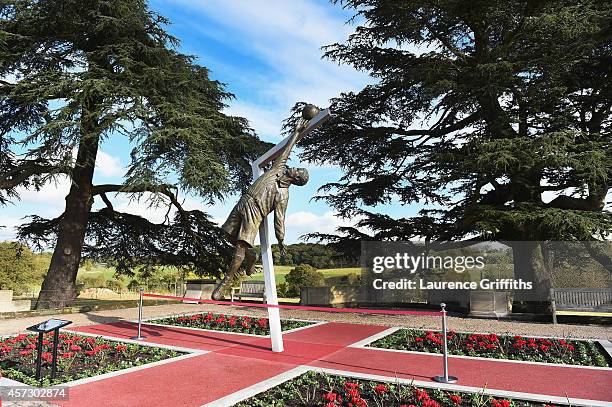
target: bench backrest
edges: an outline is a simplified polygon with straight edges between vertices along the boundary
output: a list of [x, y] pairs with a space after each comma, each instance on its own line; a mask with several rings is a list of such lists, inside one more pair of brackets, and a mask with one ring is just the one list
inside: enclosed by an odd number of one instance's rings
[[263, 281], [242, 281], [240, 287], [240, 292], [242, 293], [246, 293], [253, 294], [262, 293], [262, 295], [265, 291], [265, 282]]
[[558, 305], [595, 306], [599, 306], [612, 303], [612, 289], [600, 288], [602, 289], [594, 288], [590, 289], [574, 288], [567, 288], [563, 289], [551, 289], [551, 296]]

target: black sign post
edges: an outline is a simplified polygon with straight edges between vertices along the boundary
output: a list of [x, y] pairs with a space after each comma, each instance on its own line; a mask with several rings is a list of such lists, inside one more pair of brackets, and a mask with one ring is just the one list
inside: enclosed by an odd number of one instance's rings
[[54, 337], [52, 359], [51, 379], [54, 380], [57, 372], [57, 353], [59, 341], [59, 329], [64, 327], [72, 323], [71, 321], [55, 319], [51, 319], [27, 328], [27, 330], [38, 333], [37, 347], [36, 378], [41, 384], [42, 380], [42, 362], [43, 338], [44, 334], [49, 332], [54, 331]]

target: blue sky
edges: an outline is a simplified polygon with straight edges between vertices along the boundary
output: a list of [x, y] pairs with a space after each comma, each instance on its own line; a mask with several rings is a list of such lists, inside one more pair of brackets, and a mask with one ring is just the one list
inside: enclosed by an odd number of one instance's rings
[[[184, 0], [168, 1], [154, 0], [149, 3], [152, 9], [169, 18], [173, 23], [167, 29], [181, 41], [180, 51], [198, 56], [198, 62], [211, 70], [211, 77], [227, 84], [227, 89], [236, 95], [228, 109], [228, 113], [246, 117], [261, 138], [273, 142], [281, 141], [280, 126], [297, 100], [307, 101], [325, 107], [330, 99], [345, 91], [358, 91], [371, 79], [347, 66], [341, 66], [321, 58], [321, 46], [345, 40], [356, 27], [345, 23], [352, 15], [340, 7], [321, 0], [225, 0]], [[323, 202], [312, 201], [319, 187], [327, 182], [337, 180], [342, 173], [332, 165], [320, 167], [308, 166], [311, 176], [310, 182], [304, 187], [292, 187], [288, 211], [287, 243], [295, 243], [302, 234], [316, 231], [331, 232], [340, 225], [355, 221], [336, 218], [332, 209]], [[13, 238], [13, 228], [24, 215], [35, 214], [45, 217], [54, 217], [62, 212], [68, 185], [66, 180], [55, 184], [46, 185], [40, 192], [22, 191], [21, 201], [3, 208], [0, 218], [0, 224], [8, 227], [0, 230], [0, 240]], [[126, 139], [113, 135], [102, 145], [94, 182], [120, 182], [129, 158], [130, 147]], [[133, 202], [124, 196], [116, 196], [113, 203], [118, 210], [143, 215], [157, 222], [164, 220], [165, 208], [149, 208], [147, 201]], [[219, 222], [223, 222], [238, 198], [234, 196], [208, 207], [193, 197], [185, 197], [185, 207], [203, 209]], [[398, 205], [389, 205], [377, 209], [398, 217], [415, 214], [420, 206], [402, 207]], [[299, 165], [298, 153], [293, 153], [291, 165]]]

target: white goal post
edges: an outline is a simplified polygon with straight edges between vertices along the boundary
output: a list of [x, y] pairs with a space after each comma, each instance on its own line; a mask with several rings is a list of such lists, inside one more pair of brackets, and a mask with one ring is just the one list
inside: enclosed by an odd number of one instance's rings
[[[278, 305], [276, 286], [270, 236], [269, 214], [267, 215], [260, 224], [259, 233], [262, 260], [265, 284], [265, 289], [268, 305]], [[282, 335], [279, 308], [269, 307], [268, 312], [269, 324], [272, 348], [272, 352], [283, 352], [284, 348]], [[264, 173], [264, 167], [269, 163], [278, 157], [282, 149], [287, 143], [290, 136], [288, 136], [252, 163], [253, 182]], [[324, 109], [307, 123], [305, 129], [300, 132], [298, 136], [298, 141], [325, 122], [331, 118], [330, 109]]]

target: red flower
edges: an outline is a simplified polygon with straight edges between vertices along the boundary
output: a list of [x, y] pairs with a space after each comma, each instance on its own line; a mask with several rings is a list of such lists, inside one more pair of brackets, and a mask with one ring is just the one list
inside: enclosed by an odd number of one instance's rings
[[428, 394], [425, 390], [415, 389], [415, 396], [416, 396], [418, 401], [430, 400], [428, 399], [430, 398]]
[[327, 401], [336, 401], [338, 396], [337, 394], [332, 392], [327, 392], [329, 393], [324, 394], [323, 398]]
[[66, 359], [70, 358], [74, 356], [74, 353], [70, 352], [66, 352], [61, 355], [62, 358]]
[[25, 351], [21, 351], [18, 353], [22, 356], [27, 356], [31, 354], [31, 350], [23, 350]]
[[383, 384], [379, 384], [374, 388], [375, 392], [379, 395], [389, 392], [389, 389]]
[[43, 352], [41, 356], [41, 357], [44, 361], [51, 362], [52, 360], [52, 354], [49, 352]]
[[450, 396], [450, 399], [453, 403], [458, 405], [461, 404], [462, 400], [460, 396], [454, 394]]
[[414, 341], [419, 342], [423, 342], [424, 339], [420, 337], [418, 337], [414, 339], [416, 340]]
[[268, 322], [266, 318], [261, 318], [257, 320], [257, 324], [260, 328], [264, 328], [268, 326], [267, 325]]
[[122, 344], [115, 346], [115, 350], [118, 352], [122, 352], [126, 350], [127, 348], [127, 346], [125, 345], [120, 345]]
[[347, 390], [347, 395], [348, 395], [353, 398], [358, 398], [359, 396], [359, 390], [355, 388], [354, 388]]
[[499, 400], [493, 399], [492, 402], [493, 407], [510, 407], [510, 402], [507, 400]]
[[70, 347], [70, 350], [73, 351], [81, 351], [82, 349], [82, 347], [78, 345], [74, 345]]
[[350, 382], [346, 382], [344, 386], [345, 386], [346, 389], [357, 389], [359, 388], [359, 384], [357, 383]]
[[548, 351], [549, 347], [545, 345], [540, 345], [540, 349], [545, 352]]

